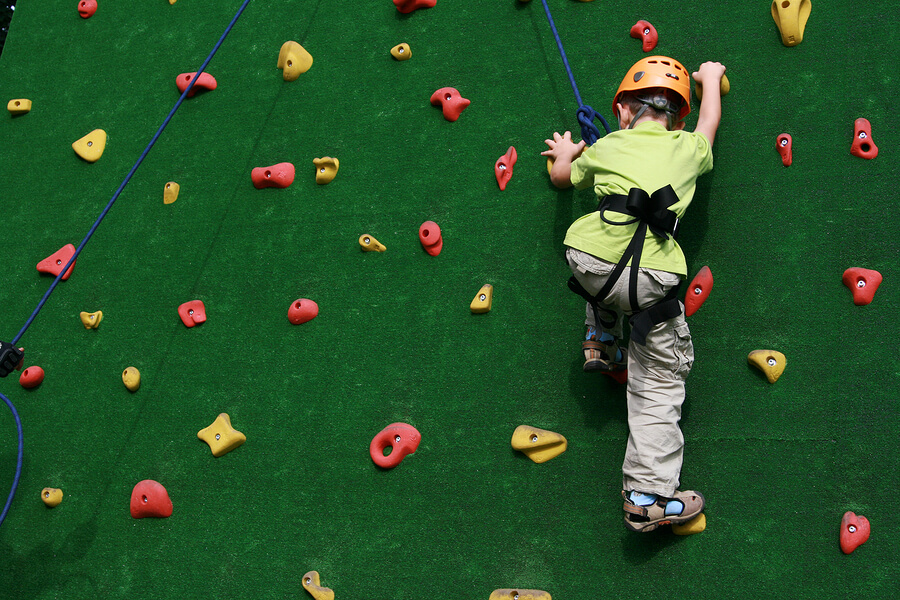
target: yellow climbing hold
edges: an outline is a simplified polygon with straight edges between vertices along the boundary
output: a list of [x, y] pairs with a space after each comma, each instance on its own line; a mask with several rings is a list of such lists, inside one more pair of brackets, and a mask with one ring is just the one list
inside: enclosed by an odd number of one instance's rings
[[28, 99], [13, 99], [8, 102], [7, 109], [13, 116], [27, 113], [32, 109], [32, 101]]
[[390, 53], [395, 59], [399, 61], [403, 61], [408, 60], [411, 56], [411, 50], [410, 46], [406, 43], [401, 43], [391, 49]]
[[164, 204], [172, 204], [177, 200], [180, 189], [180, 185], [176, 182], [170, 181], [165, 184], [164, 189], [164, 196], [163, 198]]
[[771, 7], [772, 16], [781, 34], [783, 45], [790, 47], [794, 46], [802, 42], [806, 24], [811, 12], [811, 0], [773, 0]]
[[125, 386], [129, 391], [134, 392], [140, 388], [141, 376], [139, 370], [134, 367], [127, 367], [122, 374], [122, 379]]
[[103, 315], [102, 311], [98, 311], [93, 313], [90, 313], [82, 311], [80, 314], [80, 319], [86, 329], [96, 329], [99, 325], [103, 319]]
[[480, 289], [470, 304], [470, 310], [472, 313], [479, 314], [488, 312], [491, 310], [493, 290], [493, 286], [489, 284], [485, 284]]
[[45, 505], [51, 508], [58, 506], [63, 501], [63, 490], [56, 488], [44, 488], [41, 493], [41, 498]]
[[83, 137], [73, 142], [72, 146], [77, 155], [86, 161], [92, 163], [98, 160], [103, 153], [107, 140], [107, 135], [105, 131], [101, 129], [95, 129]]
[[330, 183], [335, 177], [339, 168], [339, 159], [326, 156], [321, 158], [315, 158], [313, 161], [316, 168], [316, 183], [320, 185]]
[[780, 352], [772, 350], [754, 350], [748, 356], [748, 362], [763, 372], [770, 383], [775, 383], [783, 373], [786, 366], [786, 358], [784, 354]]
[[318, 571], [309, 571], [303, 576], [302, 583], [305, 590], [316, 600], [334, 600], [335, 595], [332, 589], [320, 586], [320, 577]]
[[672, 524], [672, 531], [677, 535], [692, 535], [704, 531], [706, 527], [706, 518], [704, 513], [701, 513], [689, 521], [682, 524]]
[[359, 244], [363, 251], [369, 251], [384, 252], [387, 248], [372, 236], [368, 234], [362, 234], [359, 239]]
[[[730, 83], [726, 75], [723, 75], [720, 81], [720, 96], [726, 96], [730, 91]], [[701, 82], [695, 82], [695, 93], [698, 99], [702, 99], [703, 88]]]
[[552, 600], [551, 595], [546, 591], [531, 589], [496, 589], [490, 595], [488, 600]]
[[294, 41], [287, 41], [282, 46], [280, 50], [276, 67], [283, 70], [283, 79], [286, 81], [293, 81], [297, 79], [299, 75], [306, 72], [311, 66], [313, 62], [313, 58], [308, 51], [303, 48], [300, 44]]
[[211, 425], [199, 431], [197, 437], [207, 443], [210, 447], [214, 457], [219, 457], [235, 449], [243, 444], [246, 440], [246, 436], [232, 427], [228, 413], [221, 413]]
[[521, 425], [514, 431], [511, 442], [513, 448], [522, 452], [536, 463], [543, 463], [563, 453], [567, 448], [567, 441], [565, 437], [557, 433], [525, 425]]

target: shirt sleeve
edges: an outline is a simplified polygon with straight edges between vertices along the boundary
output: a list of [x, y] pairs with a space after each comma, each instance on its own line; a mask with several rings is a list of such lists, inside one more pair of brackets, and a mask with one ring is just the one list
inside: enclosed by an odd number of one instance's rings
[[592, 167], [593, 159], [592, 147], [589, 147], [576, 159], [572, 162], [570, 176], [571, 181], [575, 188], [579, 190], [587, 188], [593, 185], [594, 181], [593, 171]]

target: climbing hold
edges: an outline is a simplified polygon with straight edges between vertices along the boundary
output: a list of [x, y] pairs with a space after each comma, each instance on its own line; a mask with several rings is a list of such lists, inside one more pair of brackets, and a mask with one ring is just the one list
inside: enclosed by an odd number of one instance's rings
[[786, 133], [781, 133], [776, 140], [776, 149], [780, 156], [785, 167], [792, 165], [792, 137]]
[[333, 591], [329, 588], [321, 586], [320, 577], [318, 571], [310, 571], [303, 575], [302, 584], [305, 590], [316, 600], [334, 600], [335, 595]]
[[73, 142], [72, 146], [77, 155], [87, 162], [95, 162], [102, 156], [107, 140], [107, 135], [105, 131], [101, 129], [96, 129], [81, 138]]
[[131, 516], [136, 519], [148, 517], [165, 518], [170, 516], [173, 512], [173, 505], [166, 489], [159, 482], [152, 480], [144, 480], [137, 483], [133, 489], [130, 504]]
[[[373, 438], [370, 444], [370, 455], [375, 464], [386, 469], [393, 468], [400, 464], [407, 455], [415, 452], [421, 440], [421, 435], [412, 425], [397, 422], [387, 426]], [[389, 446], [392, 450], [386, 456], [384, 452]]]
[[170, 181], [165, 184], [164, 189], [164, 204], [172, 204], [177, 200], [180, 189], [180, 185], [176, 182]]
[[98, 4], [96, 0], [80, 0], [78, 3], [78, 7], [77, 9], [80, 16], [85, 19], [89, 18], [94, 15], [98, 7]]
[[82, 311], [80, 314], [80, 319], [86, 329], [97, 329], [103, 318], [103, 314], [101, 310], [93, 313], [90, 313]]
[[677, 535], [692, 535], [704, 531], [706, 527], [706, 518], [704, 513], [701, 513], [686, 523], [677, 524], [673, 523], [672, 528], [673, 533]]
[[315, 158], [313, 161], [316, 168], [316, 183], [321, 185], [329, 183], [334, 179], [339, 168], [339, 159], [326, 156], [322, 158]]
[[856, 267], [846, 269], [843, 274], [842, 279], [843, 284], [849, 288], [853, 294], [854, 304], [861, 306], [871, 303], [878, 288], [883, 279], [882, 275], [878, 271]]
[[442, 249], [443, 243], [440, 227], [433, 221], [426, 221], [420, 226], [419, 233], [419, 238], [423, 247], [429, 255], [434, 256], [439, 255]]
[[310, 321], [318, 315], [319, 309], [317, 303], [309, 299], [301, 298], [294, 301], [291, 305], [288, 311], [288, 319], [292, 324], [297, 325]]
[[185, 326], [191, 328], [206, 321], [206, 313], [204, 303], [200, 300], [195, 300], [184, 303], [178, 307], [178, 313]]
[[46, 487], [41, 492], [41, 499], [45, 505], [51, 508], [58, 506], [63, 501], [63, 494], [62, 489]]
[[489, 600], [552, 600], [551, 595], [547, 591], [532, 589], [496, 589], [489, 595]]
[[38, 366], [30, 366], [22, 371], [19, 380], [20, 384], [23, 388], [30, 389], [38, 386], [43, 382], [45, 374], [43, 369]]
[[495, 175], [501, 191], [505, 190], [507, 184], [511, 178], [513, 173], [513, 168], [517, 160], [517, 153], [514, 147], [510, 146], [505, 154], [495, 161]]
[[627, 369], [623, 370], [615, 371], [602, 371], [602, 373], [610, 377], [619, 384], [626, 384], [628, 376]]
[[870, 535], [870, 524], [867, 518], [863, 516], [859, 516], [848, 510], [842, 517], [840, 535], [839, 537], [841, 550], [846, 554], [850, 554], [858, 547], [867, 541]]
[[704, 266], [691, 281], [688, 287], [685, 297], [685, 316], [691, 316], [699, 309], [709, 296], [713, 286], [713, 277], [709, 266]]
[[8, 102], [7, 107], [8, 111], [14, 116], [15, 116], [27, 113], [32, 109], [32, 101], [28, 99], [13, 99]]
[[197, 437], [207, 443], [210, 447], [214, 457], [219, 457], [235, 449], [243, 444], [246, 440], [246, 436], [232, 427], [228, 413], [221, 413], [211, 425], [199, 431]]
[[[51, 274], [55, 276], [59, 276], [65, 266], [71, 259], [74, 255], [76, 250], [72, 244], [67, 244], [54, 253], [37, 264], [37, 270], [42, 273]], [[76, 259], [61, 277], [62, 280], [68, 280], [77, 261]]]
[[130, 392], [135, 392], [139, 389], [141, 381], [141, 375], [138, 369], [130, 366], [125, 369], [122, 374], [122, 379], [125, 386]]
[[254, 186], [258, 189], [271, 187], [280, 188], [285, 188], [289, 186], [293, 183], [295, 176], [295, 168], [293, 164], [289, 162], [283, 162], [267, 167], [261, 167], [253, 168], [251, 172], [251, 179]]
[[430, 101], [432, 105], [441, 105], [443, 115], [446, 120], [453, 122], [457, 120], [464, 109], [470, 104], [470, 100], [466, 99], [461, 96], [459, 91], [451, 87], [446, 87], [436, 90], [432, 95]]
[[430, 8], [436, 6], [436, 0], [393, 0], [393, 2], [397, 8], [398, 11], [405, 14], [409, 13], [421, 8]]
[[298, 43], [294, 41], [287, 41], [281, 46], [277, 62], [277, 68], [282, 69], [284, 81], [293, 81], [297, 79], [299, 75], [306, 72], [312, 66], [313, 58], [309, 52]]
[[763, 372], [770, 383], [775, 383], [783, 373], [786, 366], [786, 358], [784, 354], [780, 352], [772, 350], [754, 350], [748, 356], [748, 362]]
[[408, 60], [411, 56], [411, 50], [410, 46], [406, 43], [401, 43], [392, 48], [390, 52], [393, 58], [399, 61], [403, 61]]
[[359, 239], [359, 244], [363, 251], [369, 251], [384, 252], [387, 248], [372, 236], [368, 234], [362, 234]]
[[643, 20], [639, 20], [630, 30], [630, 37], [638, 39], [642, 39], [642, 49], [644, 52], [648, 52], [654, 49], [658, 42], [658, 35], [657, 31], [653, 25], [647, 21]]
[[217, 82], [213, 76], [206, 72], [201, 73], [198, 78], [196, 72], [179, 74], [175, 81], [179, 92], [183, 93], [194, 78], [198, 79], [191, 88], [190, 92], [188, 92], [187, 97], [193, 97], [198, 90], [214, 90], [217, 86]]
[[[719, 85], [720, 96], [726, 96], [730, 91], [730, 82], [727, 77], [728, 76], [723, 74], [722, 78], [720, 80], [720, 87]], [[702, 100], [703, 90], [703, 85], [699, 82], [695, 82], [695, 94], [698, 99]]]
[[567, 441], [565, 437], [557, 433], [525, 425], [519, 425], [512, 434], [511, 444], [513, 448], [522, 452], [536, 463], [543, 463], [563, 453], [567, 448]]
[[874, 159], [878, 154], [878, 148], [872, 139], [871, 126], [870, 122], [864, 118], [857, 118], [854, 124], [854, 139], [851, 146], [851, 154], [858, 157], [866, 159]]
[[492, 302], [493, 286], [490, 284], [485, 284], [480, 289], [470, 304], [470, 311], [475, 314], [479, 314], [489, 312], [492, 306]]
[[802, 42], [804, 30], [811, 11], [811, 0], [773, 0], [771, 7], [771, 14], [781, 34], [783, 44], [789, 47], [794, 46]]

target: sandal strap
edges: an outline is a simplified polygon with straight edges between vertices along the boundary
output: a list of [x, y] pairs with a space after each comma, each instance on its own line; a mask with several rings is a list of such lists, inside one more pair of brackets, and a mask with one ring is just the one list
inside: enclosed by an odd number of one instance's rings
[[608, 346], [604, 343], [591, 340], [586, 340], [582, 342], [582, 348], [585, 349], [599, 350], [600, 351], [605, 352]]

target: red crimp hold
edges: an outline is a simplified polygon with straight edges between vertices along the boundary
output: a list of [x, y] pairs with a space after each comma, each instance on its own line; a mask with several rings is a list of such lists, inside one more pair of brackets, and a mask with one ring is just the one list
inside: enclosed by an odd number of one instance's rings
[[419, 238], [423, 247], [429, 255], [436, 256], [440, 254], [443, 244], [440, 227], [434, 221], [426, 221], [420, 226], [419, 233]]
[[498, 159], [495, 164], [495, 175], [501, 191], [505, 190], [506, 186], [513, 174], [513, 168], [517, 160], [517, 153], [514, 147], [510, 146], [505, 154]]
[[309, 299], [301, 298], [294, 301], [289, 308], [288, 313], [288, 319], [292, 324], [297, 325], [310, 321], [318, 315], [319, 309], [318, 304]]
[[[370, 443], [370, 455], [375, 464], [385, 469], [393, 468], [399, 465], [407, 455], [415, 452], [421, 440], [421, 435], [412, 425], [397, 422], [389, 425], [375, 436]], [[384, 451], [390, 446], [391, 452], [385, 456]]]
[[24, 388], [28, 389], [36, 387], [43, 382], [45, 375], [44, 370], [38, 366], [31, 366], [22, 371], [19, 379], [20, 385]]
[[[76, 248], [71, 244], [66, 244], [64, 247], [38, 263], [36, 268], [40, 272], [58, 276], [62, 270], [76, 252]], [[72, 264], [66, 271], [61, 278], [63, 280], [68, 280], [77, 261], [73, 261]]]
[[792, 165], [792, 137], [786, 133], [781, 133], [776, 140], [776, 149], [780, 156], [785, 167]]
[[399, 12], [406, 14], [410, 13], [418, 9], [425, 8], [430, 8], [435, 6], [437, 0], [392, 0]]
[[642, 48], [644, 52], [648, 52], [654, 49], [658, 42], [658, 35], [657, 31], [653, 25], [647, 21], [643, 20], [640, 20], [631, 28], [630, 33], [631, 37], [638, 39], [642, 39]]
[[867, 541], [870, 535], [870, 524], [867, 518], [863, 516], [859, 516], [848, 510], [843, 516], [841, 523], [841, 528], [839, 537], [841, 550], [846, 554], [850, 554], [858, 547]]
[[443, 114], [446, 120], [453, 122], [457, 120], [464, 109], [469, 106], [470, 100], [463, 98], [457, 89], [450, 87], [445, 87], [439, 89], [432, 94], [430, 101], [432, 105], [441, 105]]
[[130, 501], [130, 511], [133, 518], [138, 519], [147, 517], [166, 518], [173, 514], [173, 504], [165, 488], [159, 483], [153, 480], [144, 480], [137, 483], [133, 489]]
[[[186, 97], [193, 97], [198, 89], [213, 90], [217, 88], [217, 82], [213, 76], [206, 72], [202, 72]], [[176, 82], [179, 92], [183, 93], [190, 83], [193, 78], [196, 77], [196, 72], [191, 73], [182, 73], [176, 78]]]
[[854, 124], [854, 139], [851, 148], [851, 154], [858, 157], [866, 159], [874, 159], [878, 153], [877, 147], [872, 139], [871, 126], [870, 122], [864, 118], [857, 118]]
[[78, 3], [78, 12], [81, 17], [85, 19], [89, 18], [94, 15], [98, 7], [98, 4], [96, 0], [80, 0]]
[[610, 377], [618, 383], [621, 384], [626, 384], [628, 376], [627, 369], [624, 370], [614, 371], [603, 371], [604, 374]]
[[254, 186], [258, 189], [271, 187], [280, 188], [285, 188], [289, 186], [293, 183], [295, 176], [295, 168], [293, 164], [288, 162], [283, 162], [272, 166], [266, 167], [258, 167], [251, 170], [251, 179]]
[[684, 303], [685, 305], [685, 316], [691, 316], [699, 309], [709, 296], [713, 286], [713, 277], [710, 268], [704, 265], [690, 283], [687, 290]]
[[195, 300], [184, 303], [178, 307], [178, 313], [183, 323], [186, 327], [191, 328], [198, 324], [205, 322], [207, 317], [204, 303], [200, 300]]
[[843, 273], [842, 280], [843, 284], [849, 288], [853, 295], [854, 304], [860, 306], [867, 305], [872, 302], [874, 295], [883, 279], [882, 275], [878, 271], [857, 267], [855, 268], [849, 268]]

